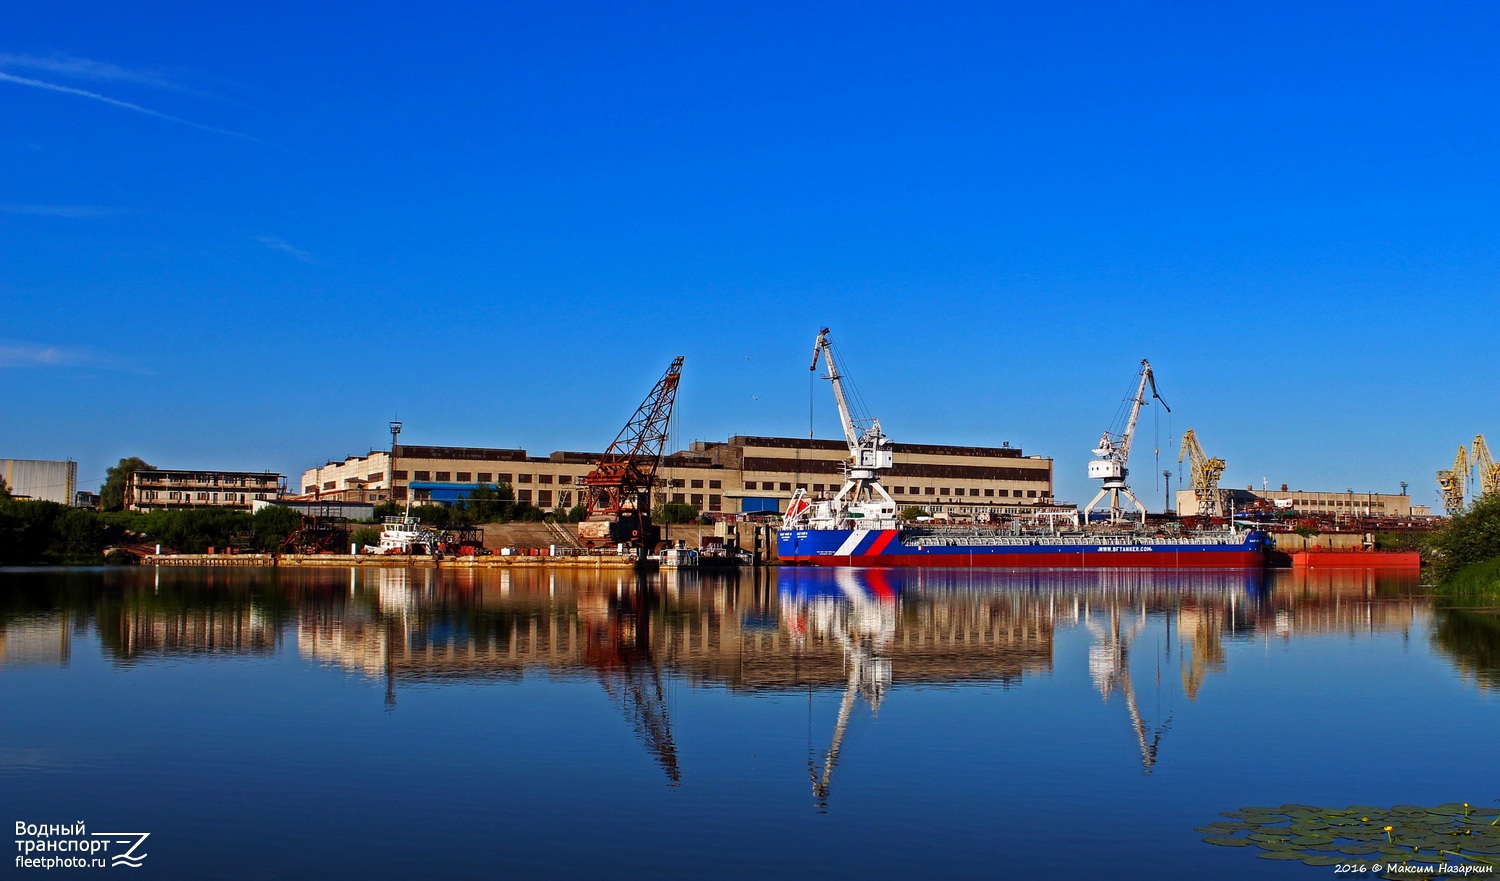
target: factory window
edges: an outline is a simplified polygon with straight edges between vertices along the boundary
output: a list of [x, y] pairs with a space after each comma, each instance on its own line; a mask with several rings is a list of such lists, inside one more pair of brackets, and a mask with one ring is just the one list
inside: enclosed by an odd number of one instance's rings
[[530, 503], [532, 494], [530, 489], [525, 489], [517, 491], [517, 501], [522, 502]]
[[718, 494], [709, 494], [709, 511], [722, 511], [722, 505], [721, 496]]
[[179, 500], [182, 494], [178, 491], [168, 491], [168, 500]]
[[703, 479], [692, 479], [691, 482], [691, 488], [703, 488]]
[[944, 496], [949, 495], [949, 488], [943, 486], [940, 490], [940, 494]]
[[978, 488], [969, 488], [969, 496], [977, 496], [980, 494]]
[[782, 491], [791, 491], [791, 484], [787, 482], [781, 482], [778, 488]]
[[800, 482], [796, 484], [796, 488], [800, 490], [806, 491], [808, 487], [806, 483]]
[[397, 470], [392, 472], [392, 476], [393, 480], [404, 480], [408, 479], [408, 472], [405, 470]]
[[1008, 489], [999, 489], [997, 492], [999, 497], [1007, 497], [1011, 494]]
[[668, 481], [668, 485], [674, 487], [682, 487], [685, 485], [683, 480], [674, 478]]
[[478, 483], [488, 484], [493, 482], [493, 473], [485, 472], [479, 472], [477, 477]]
[[567, 490], [559, 491], [559, 507], [569, 508], [572, 507], [572, 492]]
[[746, 490], [755, 490], [757, 487], [757, 483], [754, 481], [747, 481], [743, 484]]
[[557, 475], [557, 484], [567, 485], [572, 483], [572, 476], [567, 474]]
[[512, 481], [512, 475], [502, 473], [496, 475], [495, 482], [501, 484], [510, 484]]
[[552, 484], [553, 480], [553, 474], [540, 474], [537, 478], [539, 484]]
[[673, 493], [671, 497], [672, 502], [676, 504], [685, 504], [685, 495], [682, 493]]
[[323, 490], [332, 490], [336, 488], [336, 481], [328, 481], [323, 484]]
[[550, 508], [552, 503], [552, 490], [539, 490], [537, 494], [537, 503], [539, 507]]
[[384, 478], [384, 472], [375, 472], [367, 475], [367, 481], [372, 482], [378, 482]]
[[208, 501], [208, 494], [205, 492], [200, 492], [196, 495], [199, 501]]
[[518, 482], [524, 484], [532, 482], [532, 474], [518, 474], [517, 477]]
[[701, 509], [703, 505], [703, 494], [691, 494], [690, 499], [690, 503], [693, 507]]
[[934, 495], [935, 493], [934, 488], [929, 486], [924, 489], [924, 493], [927, 495]]
[[457, 472], [456, 479], [457, 482], [470, 482], [472, 479], [472, 473], [468, 472]]
[[812, 486], [813, 491], [817, 492], [821, 492], [825, 489], [825, 485], [820, 483], [814, 483]]
[[992, 488], [986, 488], [984, 491], [984, 495], [987, 497], [995, 497], [995, 490]]
[[425, 481], [431, 479], [430, 472], [423, 470], [418, 470], [414, 472], [416, 481]]
[[435, 475], [435, 481], [446, 482], [451, 481], [451, 472], [443, 471], [438, 471]]
[[713, 489], [718, 489], [722, 488], [721, 480], [708, 480], [708, 488]]
[[1027, 498], [1037, 498], [1037, 490], [1027, 490]]

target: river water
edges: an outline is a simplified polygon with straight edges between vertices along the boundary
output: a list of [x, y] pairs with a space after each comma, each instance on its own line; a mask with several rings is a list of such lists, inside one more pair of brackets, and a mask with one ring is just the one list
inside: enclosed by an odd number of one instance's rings
[[[1243, 805], [1500, 804], [1494, 744], [1500, 725], [1500, 628], [1493, 617], [1433, 609], [1410, 577], [1351, 572], [1046, 572], [781, 569], [731, 575], [401, 570], [0, 570], [0, 822], [150, 832], [140, 869], [112, 868], [142, 878], [918, 878], [1318, 878], [1336, 870], [1257, 858], [1257, 850], [1206, 845], [1194, 830]], [[97, 874], [103, 870], [15, 868], [16, 877]]]

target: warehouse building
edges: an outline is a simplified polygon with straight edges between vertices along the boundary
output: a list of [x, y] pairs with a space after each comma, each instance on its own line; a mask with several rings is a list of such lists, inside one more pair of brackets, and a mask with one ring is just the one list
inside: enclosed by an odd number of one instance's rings
[[0, 474], [13, 497], [50, 501], [66, 505], [73, 505], [77, 479], [77, 463], [70, 460], [58, 461], [48, 460], [0, 459]]
[[147, 469], [130, 472], [126, 487], [125, 506], [128, 510], [142, 511], [221, 507], [250, 512], [255, 501], [279, 498], [285, 494], [285, 475], [268, 472], [248, 472]]
[[[567, 509], [583, 501], [582, 481], [602, 454], [562, 451], [543, 457], [530, 456], [523, 450], [401, 445], [390, 451], [377, 451], [307, 470], [302, 479], [303, 498], [327, 498], [354, 502], [415, 501], [453, 502], [483, 485], [511, 485], [517, 499], [547, 510]], [[849, 455], [843, 442], [800, 438], [736, 436], [721, 442], [699, 442], [663, 458], [656, 501], [687, 504], [704, 513], [749, 514], [781, 512], [797, 488], [816, 495], [836, 493], [842, 484], [841, 464]], [[899, 505], [962, 516], [1025, 511], [1053, 503], [1052, 459], [1024, 455], [1020, 448], [892, 444], [896, 466], [881, 481]]]
[[[1411, 497], [1405, 494], [1347, 491], [1343, 492], [1291, 490], [1284, 484], [1279, 490], [1257, 489], [1248, 486], [1244, 489], [1224, 489], [1226, 500], [1237, 512], [1259, 507], [1295, 511], [1302, 514], [1326, 519], [1349, 518], [1382, 518], [1401, 519], [1430, 516], [1430, 506], [1412, 504]], [[1180, 516], [1196, 516], [1198, 512], [1197, 498], [1192, 490], [1180, 490], [1177, 494], [1177, 511]]]

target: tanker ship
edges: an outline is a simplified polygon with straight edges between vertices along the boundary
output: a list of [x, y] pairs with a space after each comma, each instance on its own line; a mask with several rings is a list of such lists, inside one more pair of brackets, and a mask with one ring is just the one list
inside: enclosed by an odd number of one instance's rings
[[[850, 453], [840, 491], [831, 498], [811, 499], [800, 489], [793, 494], [777, 536], [777, 552], [782, 563], [827, 566], [1089, 568], [1249, 568], [1263, 566], [1274, 543], [1268, 534], [1258, 529], [1235, 530], [1232, 515], [1226, 528], [1187, 530], [1176, 523], [1148, 529], [1144, 509], [1126, 484], [1129, 451], [1147, 388], [1164, 409], [1149, 362], [1143, 360], [1122, 430], [1104, 432], [1088, 470], [1091, 478], [1103, 480], [1099, 492], [1081, 513], [1071, 508], [1071, 528], [1059, 532], [1055, 515], [1043, 526], [1038, 518], [1028, 523], [1023, 513], [1005, 527], [941, 526], [898, 519], [896, 502], [880, 484], [880, 475], [894, 466], [894, 455], [877, 419], [857, 419], [852, 415], [826, 329], [817, 336], [811, 369], [825, 362]], [[1098, 513], [1107, 526], [1093, 527], [1093, 508], [1108, 497], [1108, 509]], [[1121, 499], [1134, 504], [1139, 519], [1126, 516]]]

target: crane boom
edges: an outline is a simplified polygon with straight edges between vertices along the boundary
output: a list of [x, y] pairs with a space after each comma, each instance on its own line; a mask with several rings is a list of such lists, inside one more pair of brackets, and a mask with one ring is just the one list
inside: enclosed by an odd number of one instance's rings
[[1464, 446], [1460, 444], [1452, 468], [1437, 472], [1437, 478], [1446, 512], [1452, 517], [1463, 511], [1469, 473], [1469, 454]]
[[1472, 450], [1472, 464], [1478, 476], [1480, 489], [1478, 498], [1486, 498], [1500, 493], [1500, 465], [1496, 464], [1489, 451], [1484, 434], [1479, 434], [1474, 438]]
[[852, 456], [858, 456], [859, 433], [847, 399], [842, 376], [838, 371], [833, 351], [828, 337], [829, 328], [825, 327], [820, 330], [816, 340], [810, 371], [816, 371], [820, 357], [826, 362], [827, 374], [824, 378], [831, 382], [844, 434]]
[[1226, 462], [1221, 458], [1207, 456], [1193, 429], [1188, 429], [1182, 436], [1179, 463], [1187, 459], [1190, 464], [1192, 485], [1197, 503], [1198, 516], [1222, 517], [1224, 513], [1221, 492], [1218, 487], [1218, 482], [1226, 467]]
[[654, 530], [650, 523], [650, 491], [665, 450], [671, 416], [684, 358], [678, 355], [602, 456], [595, 468], [584, 477], [586, 518], [579, 526], [579, 537], [590, 543], [624, 543], [641, 550], [655, 543]]
[[1170, 408], [1159, 394], [1154, 378], [1154, 373], [1148, 360], [1142, 359], [1138, 382], [1133, 396], [1129, 399], [1130, 407], [1124, 429], [1119, 432], [1105, 431], [1093, 452], [1097, 458], [1088, 464], [1088, 477], [1102, 480], [1101, 489], [1085, 509], [1086, 517], [1107, 494], [1110, 498], [1110, 520], [1115, 521], [1123, 519], [1120, 496], [1127, 498], [1139, 511], [1140, 519], [1144, 522], [1146, 510], [1130, 489], [1126, 480], [1128, 476], [1128, 460], [1138, 421], [1140, 410], [1146, 403], [1146, 391], [1149, 385], [1152, 396], [1170, 413]]

